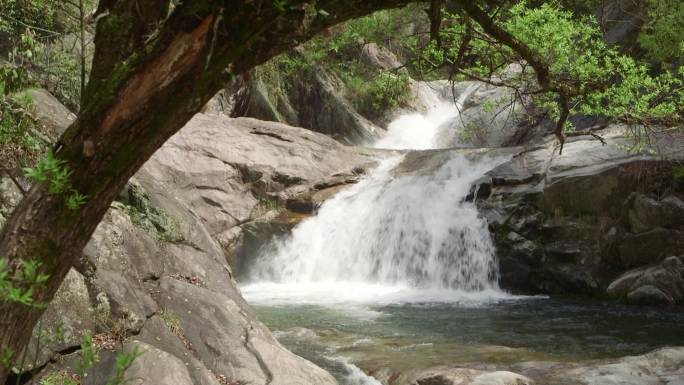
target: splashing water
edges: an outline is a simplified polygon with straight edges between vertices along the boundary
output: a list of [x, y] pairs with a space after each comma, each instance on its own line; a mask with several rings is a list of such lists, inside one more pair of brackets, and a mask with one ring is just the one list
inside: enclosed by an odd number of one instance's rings
[[439, 148], [444, 146], [440, 142], [441, 131], [447, 128], [447, 123], [458, 117], [468, 96], [474, 91], [476, 87], [472, 86], [459, 96], [455, 103], [452, 101], [446, 102], [437, 98], [428, 102], [432, 105], [426, 114], [422, 114], [414, 113], [401, 116], [389, 124], [387, 133], [384, 138], [377, 141], [373, 147], [377, 148], [392, 149], [407, 149], [422, 150]]
[[[467, 299], [503, 296], [497, 285], [498, 276], [492, 241], [485, 221], [480, 217], [474, 204], [465, 200], [474, 182], [499, 162], [495, 159], [485, 159], [473, 162], [457, 154], [436, 170], [422, 173], [398, 174], [395, 169], [405, 158], [401, 155], [384, 160], [368, 177], [324, 203], [315, 216], [299, 224], [288, 238], [271, 245], [257, 259], [249, 272], [250, 284], [243, 286], [243, 294], [251, 302], [272, 304], [280, 299], [285, 302], [312, 303], [449, 301]], [[425, 149], [435, 147], [441, 124], [458, 114], [459, 106], [437, 105], [425, 115], [409, 115], [401, 117], [390, 125], [387, 136], [377, 143], [375, 147]], [[466, 95], [458, 99], [461, 105]]]

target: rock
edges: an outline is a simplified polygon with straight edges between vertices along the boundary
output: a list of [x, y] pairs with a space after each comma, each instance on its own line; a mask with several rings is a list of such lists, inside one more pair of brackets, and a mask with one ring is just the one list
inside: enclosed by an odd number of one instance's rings
[[24, 92], [31, 98], [31, 104], [29, 110], [30, 115], [39, 121], [46, 128], [46, 133], [52, 140], [56, 140], [76, 119], [75, 114], [68, 110], [63, 104], [47, 91], [43, 89], [29, 89]]
[[335, 74], [320, 67], [315, 67], [308, 71], [304, 71], [288, 81], [285, 85], [274, 85], [265, 83], [258, 79], [251, 81], [237, 94], [236, 106], [230, 116], [243, 117], [252, 117], [264, 120], [285, 123], [323, 133], [343, 143], [350, 144], [364, 144], [378, 138], [384, 131], [356, 111], [348, 100], [343, 97], [345, 85]]
[[191, 120], [186, 127], [168, 141], [143, 168], [138, 175], [140, 182], [153, 181], [169, 190], [160, 195], [172, 195], [189, 208], [195, 216], [206, 221], [206, 226], [212, 235], [249, 220], [261, 202], [256, 195], [274, 191], [297, 184], [313, 183], [340, 172], [350, 172], [353, 168], [375, 162], [370, 153], [343, 146], [328, 137], [303, 129], [245, 118], [233, 119], [199, 114]]
[[684, 232], [673, 230], [660, 228], [656, 228], [649, 231], [638, 234], [626, 234], [620, 242], [618, 246], [620, 261], [625, 268], [632, 268], [656, 263], [671, 255], [676, 254], [684, 250]]
[[[462, 101], [461, 114], [448, 123], [447, 137], [442, 138], [442, 142], [449, 143], [453, 146], [484, 147], [495, 147], [522, 144], [529, 144], [541, 141], [543, 135], [550, 131], [550, 126], [529, 121], [531, 118], [519, 99], [512, 103], [515, 98], [512, 90], [505, 87], [499, 87], [476, 81], [464, 81], [454, 85], [455, 92], [451, 96]], [[524, 70], [518, 65], [512, 65], [500, 76], [506, 78], [518, 76]]]
[[670, 195], [662, 199], [660, 203], [661, 203], [663, 207], [664, 219], [664, 225], [667, 227], [684, 226], [684, 200], [680, 199], [674, 195]]
[[[648, 198], [662, 192], [655, 191], [649, 194], [649, 188], [656, 190], [658, 184], [642, 181], [645, 172], [654, 180], [670, 178], [671, 160], [683, 159], [684, 136], [676, 135], [660, 147], [666, 160], [657, 157], [628, 153], [621, 149], [626, 145], [621, 126], [611, 126], [600, 132], [608, 143], [605, 147], [597, 140], [586, 137], [573, 138], [566, 142], [562, 155], [558, 156], [553, 139], [521, 150], [486, 174], [492, 179], [492, 190], [488, 197], [476, 202], [482, 215], [488, 220], [499, 253], [501, 284], [506, 289], [529, 293], [550, 292], [555, 293], [601, 295], [614, 277], [631, 268], [657, 263], [666, 257], [680, 254], [684, 247], [684, 235], [680, 223], [682, 216], [665, 212], [680, 212], [681, 200], [677, 191], [660, 200]], [[509, 235], [512, 231], [528, 241], [524, 246], [520, 238]], [[641, 224], [638, 233], [634, 228], [637, 220]]]
[[628, 293], [626, 298], [628, 302], [632, 303], [641, 304], [674, 304], [674, 300], [673, 298], [656, 287], [651, 285], [638, 286], [639, 287]]
[[666, 258], [662, 263], [648, 267], [636, 269], [623, 274], [612, 282], [607, 289], [607, 294], [614, 298], [625, 300], [630, 303], [647, 304], [671, 304], [682, 303], [684, 300], [684, 257], [673, 257]]
[[4, 224], [5, 218], [8, 218], [11, 214], [13, 210], [23, 197], [20, 189], [12, 180], [12, 179], [3, 174], [4, 175], [0, 175], [0, 229]]
[[512, 372], [502, 371], [485, 372], [480, 370], [459, 368], [457, 369], [443, 369], [431, 370], [423, 374], [418, 378], [411, 382], [411, 385], [533, 385], [534, 381], [524, 376]]
[[639, 356], [632, 356], [606, 362], [595, 363], [561, 371], [553, 375], [549, 381], [549, 385], [656, 385], [666, 384], [675, 385], [681, 384], [684, 377], [684, 348], [664, 348]]
[[227, 297], [196, 286], [165, 277], [160, 280], [162, 307], [180, 317], [183, 333], [192, 344], [194, 350], [201, 361], [209, 364], [208, 368], [213, 372], [248, 383], [281, 385], [298, 384], [336, 384], [335, 380], [326, 372], [307, 361], [285, 350], [270, 334], [267, 329], [242, 308], [240, 304]]
[[[72, 268], [60, 286], [55, 296], [48, 306], [34, 330], [31, 340], [28, 345], [27, 356], [32, 358], [26, 361], [31, 363], [24, 369], [32, 369], [43, 366], [46, 362], [54, 357], [57, 353], [80, 345], [86, 331], [91, 331], [95, 329], [96, 319], [84, 277]], [[40, 351], [36, 356], [36, 350], [40, 346]]]
[[[145, 343], [138, 341], [127, 342], [122, 351], [128, 354], [138, 353], [139, 355], [125, 372], [124, 378], [129, 382], [138, 381], [141, 383], [153, 385], [166, 385], [170, 384], [185, 385], [195, 385], [184, 363], [178, 358], [167, 352], [163, 351]], [[109, 354], [101, 362], [88, 372], [88, 376], [86, 376], [84, 385], [104, 385], [116, 374], [116, 358], [114, 354]]]
[[375, 43], [367, 43], [363, 45], [360, 59], [370, 66], [386, 70], [395, 70], [403, 66], [394, 53], [383, 47], [379, 46]]
[[684, 225], [684, 201], [673, 195], [668, 196], [660, 201], [658, 201], [642, 194], [637, 194], [633, 201], [633, 208], [629, 212], [628, 217], [632, 232], [637, 233], [645, 232], [657, 227], [669, 228]]
[[611, 44], [618, 44], [626, 49], [630, 49], [636, 46], [639, 32], [644, 23], [648, 19], [646, 7], [641, 3], [628, 0], [612, 0], [602, 4], [596, 12], [598, 20], [605, 24], [605, 28], [604, 39]]
[[199, 385], [218, 385], [217, 376], [212, 373], [203, 363], [196, 358], [191, 350], [190, 351], [178, 335], [174, 334], [160, 316], [154, 316], [148, 320], [141, 332], [135, 339], [141, 342], [153, 346], [161, 351], [166, 352], [181, 360], [186, 368], [192, 380], [192, 384]]
[[157, 305], [141, 285], [138, 284], [125, 275], [105, 270], [99, 270], [94, 284], [95, 290], [106, 294], [107, 301], [111, 304], [112, 316], [116, 319], [123, 319], [127, 329], [136, 332], [142, 327], [146, 318], [154, 313], [157, 309]]

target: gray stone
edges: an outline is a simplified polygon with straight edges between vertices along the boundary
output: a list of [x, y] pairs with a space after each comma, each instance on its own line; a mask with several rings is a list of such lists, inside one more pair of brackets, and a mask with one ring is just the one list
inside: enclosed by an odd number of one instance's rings
[[[183, 361], [171, 354], [155, 347], [139, 341], [132, 341], [125, 344], [122, 352], [129, 354], [136, 352], [140, 354], [126, 371], [124, 377], [127, 383], [138, 381], [143, 384], [156, 385], [195, 385]], [[84, 385], [106, 385], [116, 372], [116, 354], [106, 354], [104, 359], [90, 371], [84, 381]]]
[[307, 361], [287, 351], [273, 338], [265, 327], [242, 309], [242, 305], [223, 295], [180, 281], [164, 277], [160, 280], [161, 304], [164, 309], [177, 315], [182, 321], [183, 332], [196, 351], [197, 356], [212, 371], [243, 382], [258, 384], [336, 384], [335, 380], [326, 372]]
[[345, 85], [334, 73], [319, 67], [315, 67], [308, 71], [304, 72], [287, 82], [286, 86], [266, 84], [257, 78], [251, 81], [237, 93], [236, 104], [230, 116], [242, 116], [285, 123], [323, 133], [343, 143], [350, 144], [361, 144], [370, 142], [382, 135], [383, 130], [357, 112], [348, 100], [343, 97]]
[[607, 294], [614, 298], [625, 300], [632, 303], [643, 304], [670, 304], [681, 303], [684, 299], [684, 257], [675, 257], [674, 256], [666, 259], [659, 264], [633, 270], [623, 274], [612, 282], [607, 289]]
[[75, 114], [68, 110], [63, 104], [47, 91], [43, 89], [30, 89], [25, 91], [31, 99], [31, 105], [28, 112], [43, 125], [46, 130], [45, 132], [53, 141], [60, 136], [76, 118]]
[[394, 53], [383, 47], [379, 46], [375, 43], [367, 43], [363, 45], [361, 52], [361, 60], [370, 66], [386, 70], [395, 70], [403, 66]]
[[637, 233], [642, 233], [657, 227], [670, 228], [680, 226], [684, 224], [684, 201], [673, 195], [668, 196], [660, 201], [658, 201], [642, 194], [637, 194], [633, 202], [633, 209], [629, 211], [628, 217], [632, 232]]
[[[27, 370], [42, 366], [58, 352], [81, 345], [85, 332], [95, 330], [96, 322], [88, 291], [84, 277], [72, 268], [60, 286], [55, 296], [46, 309], [33, 331], [32, 338], [28, 345], [27, 354], [29, 364], [24, 368]], [[36, 350], [40, 347], [40, 352], [36, 356]]]
[[639, 304], [674, 304], [674, 299], [670, 296], [658, 288], [654, 286], [650, 285], [644, 285], [637, 288], [628, 293], [626, 299], [629, 302]]
[[679, 385], [684, 384], [684, 348], [664, 348], [639, 356], [632, 356], [604, 362], [586, 364], [575, 368], [563, 370], [552, 376], [549, 385], [566, 385], [570, 384], [585, 385], [658, 385], [666, 384], [671, 385]]
[[[138, 177], [142, 184], [157, 183], [166, 189], [158, 194], [172, 196], [180, 201], [198, 218], [202, 218], [212, 235], [226, 230], [252, 218], [261, 203], [256, 195], [296, 184], [312, 183], [341, 172], [350, 173], [353, 168], [375, 162], [369, 152], [344, 146], [326, 136], [303, 129], [245, 118], [234, 119], [199, 114], [161, 148], [143, 168]], [[145, 187], [153, 195], [152, 188]]]
[[412, 385], [532, 385], [536, 383], [529, 378], [516, 373], [505, 371], [495, 371], [489, 372], [473, 369], [458, 368], [454, 369], [433, 369], [421, 374], [414, 380], [409, 383]]
[[218, 385], [216, 375], [206, 368], [206, 366], [194, 356], [193, 351], [189, 350], [181, 341], [180, 337], [174, 334], [159, 316], [154, 316], [148, 320], [138, 336], [135, 337], [137, 340], [152, 346], [160, 350], [168, 353], [181, 360], [188, 371], [194, 385]]
[[661, 228], [656, 228], [649, 231], [638, 234], [626, 234], [621, 241], [618, 247], [621, 262], [625, 268], [631, 268], [648, 265], [662, 261], [666, 257], [677, 254], [684, 249], [684, 233], [680, 231]]

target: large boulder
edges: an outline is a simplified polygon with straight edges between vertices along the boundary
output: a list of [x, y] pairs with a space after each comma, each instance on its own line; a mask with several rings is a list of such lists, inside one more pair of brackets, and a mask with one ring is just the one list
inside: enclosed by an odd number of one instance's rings
[[286, 85], [274, 85], [257, 78], [249, 81], [235, 96], [236, 101], [229, 115], [238, 117], [243, 116], [270, 121], [286, 123], [293, 126], [298, 126], [326, 134], [342, 143], [351, 144], [363, 144], [372, 142], [383, 134], [383, 130], [357, 112], [349, 101], [344, 97], [345, 87], [341, 79], [333, 73], [320, 67], [315, 66], [307, 71], [303, 71], [288, 81]]
[[524, 376], [508, 371], [494, 371], [490, 372], [474, 369], [456, 368], [454, 369], [433, 369], [421, 374], [414, 380], [409, 383], [412, 385], [535, 385], [534, 381]]
[[30, 98], [30, 104], [28, 110], [32, 117], [42, 124], [46, 133], [52, 141], [56, 140], [76, 118], [76, 115], [67, 108], [57, 99], [47, 91], [43, 89], [29, 89], [23, 92]]
[[684, 138], [680, 135], [660, 139], [660, 156], [632, 153], [624, 149], [631, 143], [622, 135], [623, 127], [613, 125], [600, 133], [606, 141], [606, 145], [588, 136], [568, 139], [561, 155], [553, 139], [520, 151], [491, 171], [481, 182], [487, 192], [477, 199], [482, 215], [486, 217], [493, 234], [499, 256], [502, 286], [510, 290], [531, 293], [549, 293], [601, 295], [614, 278], [629, 269], [658, 263], [668, 256], [680, 254], [684, 247], [684, 239], [679, 212], [682, 192], [670, 183], [674, 165], [683, 158]]
[[632, 303], [653, 304], [674, 304], [684, 302], [684, 256], [679, 257], [673, 256], [656, 265], [636, 269], [625, 273], [616, 279], [608, 286], [607, 291], [609, 296], [627, 301]]
[[314, 192], [342, 177], [344, 182], [376, 163], [375, 151], [345, 146], [326, 136], [309, 130], [247, 118], [235, 118], [199, 114], [182, 130], [168, 141], [143, 167], [136, 176], [136, 180], [143, 187], [150, 201], [181, 222], [178, 227], [183, 238], [193, 239], [199, 248], [206, 250], [212, 246], [212, 239], [216, 239], [231, 258], [240, 253], [244, 228], [272, 212], [284, 212], [287, 201], [296, 196]]
[[[87, 330], [93, 331], [95, 344], [101, 351], [101, 359], [84, 382], [93, 385], [105, 384], [115, 371], [117, 356], [137, 350], [143, 353], [126, 372], [126, 378], [142, 379], [146, 382], [209, 385], [239, 383], [286, 385], [292, 384], [333, 385], [337, 383], [330, 374], [285, 349], [256, 318], [237, 288], [229, 262], [232, 250], [221, 244], [230, 234], [241, 239], [242, 228], [283, 209], [264, 204], [268, 198], [284, 202], [292, 195], [331, 187], [340, 177], [344, 180], [374, 162], [374, 153], [345, 147], [332, 139], [314, 132], [256, 120], [200, 115], [165, 145], [140, 171], [112, 205], [97, 228], [75, 268], [68, 276], [34, 332], [33, 348], [27, 354], [38, 359], [18, 371], [27, 371], [51, 362], [37, 375], [41, 378], [52, 373], [73, 374], [77, 360], [74, 354]], [[21, 196], [9, 179], [2, 179], [2, 213], [9, 213]], [[58, 335], [46, 335], [46, 331], [58, 331]], [[50, 344], [43, 343], [49, 336]]]
[[549, 385], [642, 385], [681, 384], [684, 377], [684, 348], [664, 348], [642, 355], [580, 365], [576, 367], [562, 370], [552, 375], [548, 382]]

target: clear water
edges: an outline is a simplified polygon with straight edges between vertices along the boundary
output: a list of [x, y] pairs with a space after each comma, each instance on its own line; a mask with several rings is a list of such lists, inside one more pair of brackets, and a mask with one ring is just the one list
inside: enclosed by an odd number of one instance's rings
[[[368, 177], [325, 203], [315, 216], [299, 224], [289, 236], [264, 249], [241, 280], [241, 291], [263, 321], [289, 349], [327, 369], [344, 385], [378, 385], [383, 373], [395, 373], [446, 365], [512, 364], [527, 361], [578, 361], [643, 353], [666, 345], [684, 345], [681, 327], [684, 316], [679, 311], [638, 309], [598, 303], [563, 301], [545, 298], [515, 297], [502, 292], [497, 285], [497, 267], [495, 252], [485, 220], [479, 216], [475, 206], [464, 200], [473, 182], [501, 160], [489, 159], [474, 163], [458, 156], [431, 173], [406, 175], [394, 171], [402, 156], [383, 161]], [[390, 125], [387, 137], [377, 143], [375, 147], [425, 149], [441, 147], [445, 121], [458, 116], [458, 108], [437, 103], [428, 114], [403, 116]]]
[[[373, 305], [254, 305], [260, 320], [272, 329], [283, 344], [296, 353], [329, 370], [342, 385], [376, 385], [371, 376], [382, 370], [401, 372], [444, 365], [462, 365], [468, 367], [489, 364], [507, 365], [529, 361], [573, 362], [645, 353], [659, 347], [684, 345], [684, 315], [680, 309], [645, 308], [629, 307], [598, 302], [582, 302], [535, 297], [442, 303], [424, 303]], [[295, 328], [303, 327], [315, 331], [318, 337], [301, 337]]]

